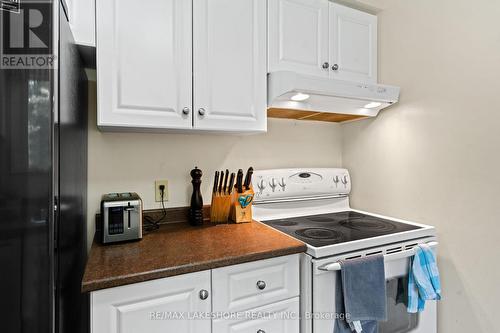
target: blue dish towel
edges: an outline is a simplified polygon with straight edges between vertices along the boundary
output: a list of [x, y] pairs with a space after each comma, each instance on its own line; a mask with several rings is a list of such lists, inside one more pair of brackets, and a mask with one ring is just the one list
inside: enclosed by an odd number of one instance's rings
[[408, 313], [416, 313], [424, 310], [426, 300], [441, 300], [441, 289], [439, 273], [434, 252], [427, 244], [421, 244], [415, 248], [415, 254], [410, 263], [410, 267], [408, 279]]
[[335, 300], [337, 314], [343, 315], [335, 321], [334, 333], [349, 333], [353, 332], [374, 333], [378, 333], [378, 321], [387, 319], [386, 303], [386, 284], [385, 277], [384, 260], [382, 255], [374, 255], [367, 257], [342, 261], [340, 262], [341, 268], [337, 278]]

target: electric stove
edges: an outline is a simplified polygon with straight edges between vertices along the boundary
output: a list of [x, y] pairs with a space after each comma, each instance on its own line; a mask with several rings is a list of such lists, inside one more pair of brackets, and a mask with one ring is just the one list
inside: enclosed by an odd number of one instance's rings
[[253, 208], [253, 215], [255, 219], [273, 228], [302, 241], [308, 245], [307, 253], [315, 258], [319, 258], [372, 247], [426, 237], [435, 237], [434, 227], [363, 211], [352, 209], [349, 204], [349, 196], [351, 189], [351, 180], [348, 170], [337, 168], [310, 168], [308, 169], [282, 169], [260, 170], [254, 172], [252, 184], [256, 193]]
[[[255, 193], [253, 209], [253, 217], [266, 225], [307, 244], [307, 252], [300, 255], [301, 281], [300, 285], [301, 333], [326, 333], [333, 332], [333, 319], [322, 314], [336, 314], [335, 299], [340, 261], [380, 254], [384, 256], [384, 264], [387, 287], [396, 284], [407, 276], [410, 259], [414, 254], [414, 248], [420, 244], [426, 244], [433, 249], [437, 249], [437, 240], [434, 227], [350, 208], [349, 197], [351, 189], [351, 179], [347, 169], [323, 168], [289, 169], [259, 170], [254, 172], [252, 183]], [[379, 332], [436, 333], [436, 303], [426, 304], [426, 310], [414, 317], [408, 314], [404, 305], [399, 306], [396, 301], [394, 307], [388, 307], [388, 320]], [[391, 296], [389, 292], [388, 303], [393, 305]], [[375, 192], [386, 190], [379, 187]], [[310, 316], [314, 313], [320, 316]]]

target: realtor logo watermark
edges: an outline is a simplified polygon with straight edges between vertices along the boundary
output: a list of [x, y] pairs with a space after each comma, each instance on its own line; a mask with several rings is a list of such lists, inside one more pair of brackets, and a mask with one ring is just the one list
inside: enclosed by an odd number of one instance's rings
[[0, 42], [0, 69], [50, 69], [55, 68], [56, 63], [54, 54], [52, 52], [52, 29], [51, 25], [52, 17], [52, 2], [47, 0], [43, 1], [30, 1], [18, 0], [12, 1], [0, 0], [2, 3], [9, 2], [17, 2], [18, 6], [16, 10], [5, 9], [2, 4], [0, 14], [1, 29]]

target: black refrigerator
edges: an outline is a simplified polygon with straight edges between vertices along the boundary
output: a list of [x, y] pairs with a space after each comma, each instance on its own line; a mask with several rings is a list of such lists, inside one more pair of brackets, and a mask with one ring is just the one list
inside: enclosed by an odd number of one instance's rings
[[86, 259], [87, 138], [87, 83], [81, 60], [70, 30], [63, 7], [58, 1], [34, 0], [0, 0], [0, 223], [0, 332], [86, 332], [88, 328], [88, 296], [79, 292]]

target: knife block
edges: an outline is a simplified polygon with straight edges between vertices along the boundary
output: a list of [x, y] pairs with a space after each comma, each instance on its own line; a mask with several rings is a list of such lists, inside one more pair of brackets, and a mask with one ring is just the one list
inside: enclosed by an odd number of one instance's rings
[[213, 223], [228, 223], [230, 214], [232, 199], [232, 194], [213, 194], [212, 197], [210, 213], [210, 221]]
[[254, 196], [254, 192], [252, 187], [242, 193], [237, 193], [236, 189], [231, 195], [231, 204], [230, 217], [231, 221], [235, 223], [239, 223], [252, 222], [252, 205]]

